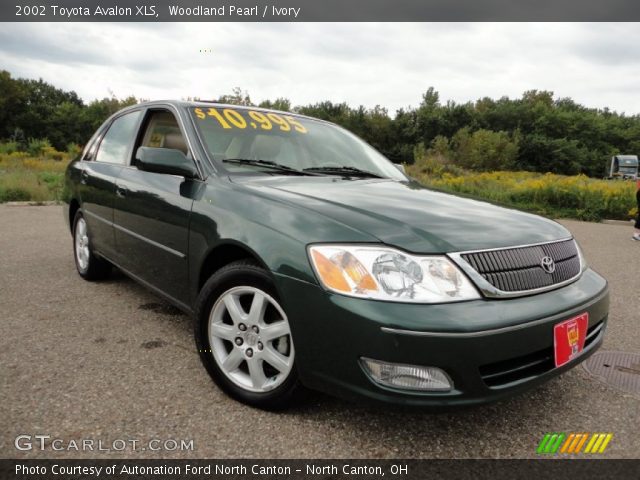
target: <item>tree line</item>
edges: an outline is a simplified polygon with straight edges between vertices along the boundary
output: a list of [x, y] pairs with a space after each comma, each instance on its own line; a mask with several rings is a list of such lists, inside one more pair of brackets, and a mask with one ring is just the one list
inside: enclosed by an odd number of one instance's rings
[[85, 104], [75, 92], [62, 90], [42, 80], [12, 78], [9, 72], [2, 70], [0, 74], [0, 141], [13, 142], [19, 147], [26, 150], [28, 144], [49, 143], [59, 151], [73, 150], [74, 146], [83, 145], [106, 118], [120, 109], [138, 102], [134, 96], [118, 100], [114, 95]]
[[[486, 97], [468, 103], [442, 102], [437, 91], [431, 87], [424, 93], [418, 106], [398, 109], [393, 116], [382, 106], [370, 108], [326, 101], [295, 107], [286, 97], [254, 104], [249, 94], [238, 88], [231, 93], [214, 99], [226, 103], [256, 106], [300, 113], [334, 122], [352, 131], [396, 162], [413, 163], [416, 158], [432, 156], [443, 162], [463, 168], [482, 171], [501, 170], [521, 170], [558, 173], [571, 175], [581, 173], [594, 177], [605, 175], [608, 158], [615, 154], [640, 154], [640, 116], [623, 114], [604, 109], [587, 108], [568, 98], [554, 98], [553, 92], [532, 90], [515, 99], [504, 97], [496, 100]], [[107, 117], [122, 107], [136, 103], [138, 99], [131, 97], [120, 100], [112, 96], [86, 104], [72, 91], [61, 90], [41, 80], [14, 78], [5, 70], [0, 75], [0, 139], [24, 142], [34, 138], [46, 138], [57, 150], [66, 149], [69, 144], [82, 144]]]

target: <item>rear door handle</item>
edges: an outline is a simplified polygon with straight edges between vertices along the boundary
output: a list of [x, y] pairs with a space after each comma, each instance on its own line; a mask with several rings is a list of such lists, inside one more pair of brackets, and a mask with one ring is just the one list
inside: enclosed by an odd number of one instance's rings
[[116, 196], [120, 198], [125, 198], [126, 196], [126, 189], [122, 187], [118, 186], [117, 188], [116, 186]]
[[86, 186], [87, 180], [89, 177], [88, 171], [84, 170], [81, 172], [81, 178], [80, 183]]

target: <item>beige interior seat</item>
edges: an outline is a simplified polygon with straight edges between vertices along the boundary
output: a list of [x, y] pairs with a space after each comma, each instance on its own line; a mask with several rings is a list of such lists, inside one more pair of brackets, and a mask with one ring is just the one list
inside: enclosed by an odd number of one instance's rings
[[174, 149], [182, 151], [186, 156], [188, 152], [187, 145], [185, 139], [179, 131], [177, 132], [167, 133], [164, 137], [163, 148]]

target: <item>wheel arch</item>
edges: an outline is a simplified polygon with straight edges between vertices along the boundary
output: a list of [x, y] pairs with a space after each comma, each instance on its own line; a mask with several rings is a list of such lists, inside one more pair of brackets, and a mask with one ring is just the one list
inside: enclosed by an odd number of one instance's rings
[[202, 261], [199, 268], [197, 291], [199, 293], [205, 283], [216, 271], [232, 262], [239, 260], [253, 260], [271, 275], [271, 271], [266, 264], [255, 251], [246, 245], [236, 241], [229, 240], [218, 244], [211, 248]]
[[72, 199], [71, 199], [69, 203], [68, 214], [68, 224], [71, 231], [73, 234], [73, 227], [74, 227], [73, 223], [77, 212], [80, 208], [80, 204], [79, 201], [74, 198]]

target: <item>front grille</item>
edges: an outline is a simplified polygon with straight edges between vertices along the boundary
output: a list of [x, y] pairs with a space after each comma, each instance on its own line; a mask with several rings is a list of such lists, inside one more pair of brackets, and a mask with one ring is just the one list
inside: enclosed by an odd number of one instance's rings
[[[480, 374], [484, 382], [488, 387], [497, 389], [506, 387], [532, 379], [555, 368], [554, 355], [553, 346], [545, 349], [523, 356], [485, 365], [480, 367]], [[604, 324], [604, 320], [588, 328], [584, 346], [584, 349], [588, 349], [601, 335]]]
[[[571, 239], [563, 241], [530, 246], [461, 254], [461, 258], [471, 265], [485, 280], [498, 289], [505, 292], [516, 292], [532, 290], [548, 287], [565, 282], [577, 276], [580, 272], [580, 259], [575, 241]], [[546, 273], [541, 264], [543, 257], [550, 257], [555, 262], [555, 271], [551, 273]]]

